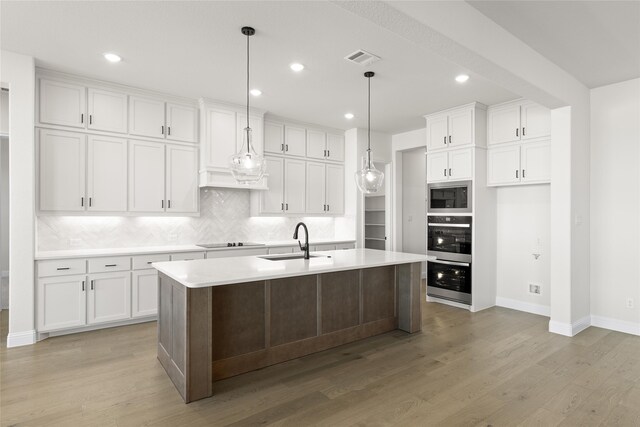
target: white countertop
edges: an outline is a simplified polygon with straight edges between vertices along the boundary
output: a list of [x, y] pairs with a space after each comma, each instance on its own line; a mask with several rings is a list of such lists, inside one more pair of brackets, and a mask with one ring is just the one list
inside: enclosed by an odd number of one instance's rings
[[427, 256], [423, 255], [367, 249], [352, 249], [348, 250], [326, 251], [315, 253], [323, 256], [306, 260], [300, 259], [277, 261], [268, 260], [255, 256], [235, 257], [220, 259], [211, 259], [184, 261], [160, 262], [151, 264], [158, 270], [187, 287], [197, 288], [273, 279], [323, 273], [427, 261]]
[[[164, 253], [189, 252], [199, 252], [223, 250], [238, 250], [240, 257], [242, 249], [250, 249], [289, 246], [297, 246], [297, 240], [287, 240], [283, 241], [255, 242], [264, 244], [264, 246], [231, 247], [213, 248], [205, 248], [194, 245], [176, 245], [137, 247], [110, 248], [90, 249], [79, 249], [48, 251], [38, 251], [35, 255], [35, 260], [60, 259], [68, 258], [113, 256], [136, 255]], [[318, 239], [310, 242], [310, 245], [348, 243], [356, 242], [354, 240], [325, 239]]]

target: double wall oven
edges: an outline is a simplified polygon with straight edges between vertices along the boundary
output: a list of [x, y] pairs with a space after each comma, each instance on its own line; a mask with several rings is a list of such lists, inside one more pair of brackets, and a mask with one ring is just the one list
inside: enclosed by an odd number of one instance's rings
[[435, 297], [445, 299], [469, 305], [471, 304], [472, 280], [472, 216], [429, 215], [427, 227], [427, 254], [437, 259], [428, 261], [427, 268], [427, 295]]

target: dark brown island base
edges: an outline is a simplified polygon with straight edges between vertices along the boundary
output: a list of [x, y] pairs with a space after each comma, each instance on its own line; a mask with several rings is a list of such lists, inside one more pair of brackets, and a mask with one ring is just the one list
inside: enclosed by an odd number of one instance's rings
[[[169, 268], [181, 262], [183, 271], [190, 268], [183, 263], [202, 263], [198, 267], [200, 278], [203, 271], [210, 271], [213, 277], [222, 260], [184, 261], [158, 264], [159, 278], [158, 358], [186, 403], [212, 396], [215, 381], [397, 329], [412, 333], [421, 331], [420, 285], [421, 281], [421, 263], [415, 262], [417, 255], [412, 255], [414, 262], [359, 268], [367, 262], [354, 262], [356, 268], [348, 269], [339, 264], [340, 271], [332, 271], [332, 265], [310, 268], [303, 274], [291, 277], [277, 277], [277, 272], [269, 272], [269, 279], [238, 283], [203, 285], [175, 279], [189, 275]], [[340, 258], [342, 251], [326, 252], [329, 259]], [[356, 249], [362, 261], [371, 250]], [[310, 260], [293, 260], [286, 263], [298, 263], [302, 266]], [[282, 274], [290, 275], [292, 269], [287, 266]], [[228, 258], [226, 263], [243, 258]], [[255, 262], [274, 263], [263, 259]]]

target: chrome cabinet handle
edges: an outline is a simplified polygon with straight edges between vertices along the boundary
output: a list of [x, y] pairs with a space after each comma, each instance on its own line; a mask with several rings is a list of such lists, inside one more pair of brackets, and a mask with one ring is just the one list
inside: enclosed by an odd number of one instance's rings
[[438, 223], [428, 223], [427, 225], [430, 227], [444, 227], [465, 228], [470, 228], [470, 224], [456, 224]]
[[459, 262], [448, 261], [440, 260], [436, 260], [434, 261], [428, 261], [431, 262], [441, 264], [451, 265], [458, 266], [462, 266], [469, 267], [470, 265], [469, 263]]

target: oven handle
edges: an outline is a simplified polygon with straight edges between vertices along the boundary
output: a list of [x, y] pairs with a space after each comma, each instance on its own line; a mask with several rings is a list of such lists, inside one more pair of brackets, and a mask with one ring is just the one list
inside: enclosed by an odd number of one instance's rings
[[471, 225], [469, 224], [456, 224], [436, 223], [428, 223], [428, 226], [435, 227], [447, 227], [466, 228], [470, 228]]
[[460, 266], [469, 267], [470, 265], [470, 263], [458, 262], [449, 261], [439, 260], [436, 260], [432, 261], [428, 261], [431, 262], [442, 264]]

